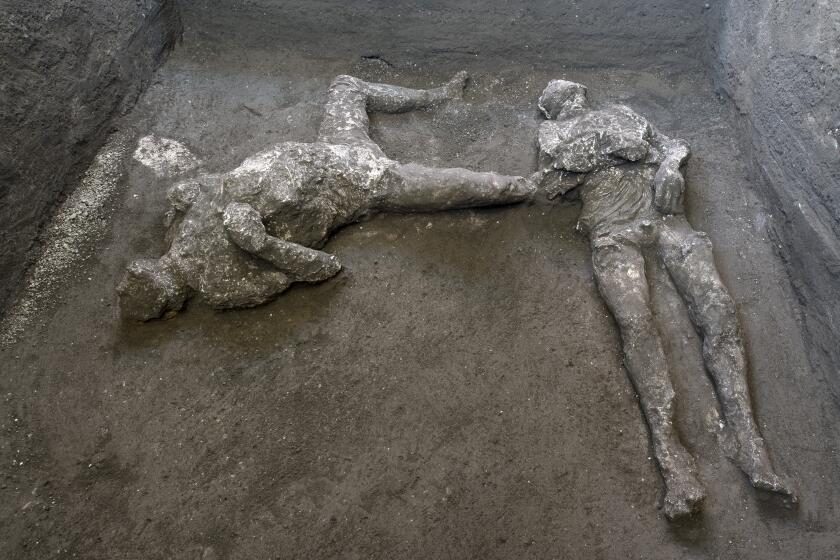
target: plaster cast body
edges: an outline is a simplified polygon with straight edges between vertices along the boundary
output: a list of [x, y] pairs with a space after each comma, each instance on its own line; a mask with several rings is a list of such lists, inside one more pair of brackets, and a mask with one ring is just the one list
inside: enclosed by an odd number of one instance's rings
[[331, 84], [317, 141], [313, 143], [286, 142], [251, 157], [229, 173], [203, 176], [174, 184], [168, 194], [173, 207], [168, 216], [171, 243], [168, 252], [157, 260], [138, 260], [131, 264], [118, 288], [123, 316], [144, 321], [178, 311], [192, 294], [199, 293], [208, 304], [219, 309], [255, 306], [270, 300], [296, 282], [320, 282], [337, 274], [342, 266], [336, 257], [320, 250], [334, 230], [376, 212], [414, 212], [513, 203], [531, 197], [536, 186], [526, 178], [458, 169], [440, 169], [390, 160], [368, 136], [368, 111], [401, 112], [428, 107], [461, 96], [467, 77], [462, 72], [441, 88], [418, 90], [365, 82], [350, 76], [338, 76]]
[[539, 127], [541, 185], [552, 197], [578, 187], [583, 204], [579, 227], [590, 235], [594, 272], [602, 295], [621, 331], [626, 366], [637, 392], [650, 429], [654, 451], [666, 484], [664, 512], [671, 519], [695, 512], [705, 496], [692, 457], [683, 446], [674, 427], [675, 398], [659, 333], [654, 323], [645, 273], [645, 256], [655, 255], [663, 264], [689, 310], [689, 314], [701, 338], [705, 364], [713, 380], [724, 416], [740, 447], [736, 460], [754, 486], [795, 498], [790, 482], [775, 473], [754, 418], [748, 390], [746, 357], [733, 302], [717, 272], [708, 235], [693, 229], [681, 213], [684, 184], [681, 168], [690, 154], [686, 142], [665, 137], [625, 105], [590, 108], [583, 85], [558, 79], [549, 84], [540, 99], [540, 108], [548, 119]]

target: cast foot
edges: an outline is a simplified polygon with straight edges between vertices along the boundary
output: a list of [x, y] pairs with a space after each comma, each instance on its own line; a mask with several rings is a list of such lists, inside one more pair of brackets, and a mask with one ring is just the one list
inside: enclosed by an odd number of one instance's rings
[[688, 473], [679, 477], [673, 477], [670, 481], [666, 481], [666, 493], [663, 504], [663, 512], [670, 521], [675, 521], [690, 516], [699, 511], [701, 505], [705, 497], [705, 491], [696, 478], [692, 473]]
[[776, 474], [770, 462], [767, 451], [762, 438], [757, 438], [743, 445], [738, 455], [738, 462], [741, 469], [748, 477], [752, 486], [757, 489], [779, 494], [794, 504], [798, 501], [798, 494], [795, 487], [795, 483], [789, 478]]
[[798, 503], [798, 493], [794, 482], [790, 478], [778, 475], [772, 472], [756, 473], [750, 476], [750, 482], [754, 488], [778, 494], [792, 504]]
[[443, 87], [446, 93], [446, 99], [461, 99], [469, 77], [468, 73], [465, 71], [460, 71], [453, 76]]

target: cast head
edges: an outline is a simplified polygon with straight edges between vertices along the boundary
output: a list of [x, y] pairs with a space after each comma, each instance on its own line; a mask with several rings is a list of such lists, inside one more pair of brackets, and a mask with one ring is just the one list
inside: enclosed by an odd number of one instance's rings
[[143, 321], [159, 318], [168, 312], [176, 312], [183, 306], [187, 295], [187, 288], [178, 279], [162, 259], [155, 260], [141, 259], [133, 262], [127, 267], [126, 272], [117, 289], [122, 317], [129, 319]]
[[563, 80], [552, 80], [544, 90], [539, 99], [539, 108], [548, 119], [554, 119], [579, 112], [587, 109], [589, 105], [587, 98], [587, 89], [584, 85], [574, 82]]

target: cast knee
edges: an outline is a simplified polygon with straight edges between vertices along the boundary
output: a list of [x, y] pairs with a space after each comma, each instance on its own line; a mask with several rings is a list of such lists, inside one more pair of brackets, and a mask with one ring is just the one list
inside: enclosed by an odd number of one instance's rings
[[705, 232], [692, 230], [687, 232], [665, 229], [660, 234], [660, 242], [665, 241], [660, 246], [660, 253], [663, 259], [667, 263], [679, 263], [686, 262], [692, 254], [698, 254], [703, 255], [707, 258], [711, 258], [713, 247], [710, 237]]
[[[674, 433], [673, 420], [675, 415], [676, 401], [675, 393], [673, 389], [669, 384], [666, 388], [662, 388], [662, 390], [648, 395], [642, 405], [643, 411], [650, 427], [652, 431], [661, 437], [672, 437]], [[657, 455], [663, 450], [660, 446], [666, 443], [661, 441], [654, 441], [654, 450]]]
[[708, 300], [704, 303], [702, 311], [697, 319], [706, 344], [718, 345], [725, 341], [738, 337], [739, 329], [734, 301], [722, 287], [711, 291], [707, 295]]
[[657, 335], [652, 314], [648, 309], [623, 309], [613, 313], [620, 330], [624, 344], [635, 344], [641, 341]]
[[339, 90], [345, 90], [362, 91], [362, 81], [359, 79], [349, 75], [339, 75], [333, 79], [330, 85], [330, 90], [334, 91]]

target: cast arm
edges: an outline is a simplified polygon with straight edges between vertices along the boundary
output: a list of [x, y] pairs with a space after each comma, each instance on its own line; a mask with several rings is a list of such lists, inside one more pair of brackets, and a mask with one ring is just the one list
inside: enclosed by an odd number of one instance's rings
[[677, 214], [683, 212], [683, 197], [685, 184], [681, 169], [689, 157], [689, 145], [683, 140], [670, 138], [654, 131], [652, 137], [650, 154], [647, 160], [651, 163], [659, 163], [659, 167], [653, 181], [654, 203], [658, 210], [666, 214]]
[[568, 171], [555, 167], [553, 157], [540, 147], [538, 159], [538, 171], [533, 174], [530, 179], [536, 186], [537, 192], [545, 195], [547, 199], [552, 200], [558, 197], [563, 197], [578, 186], [583, 183], [587, 173], [580, 173]]
[[266, 260], [282, 272], [288, 275], [292, 281], [319, 282], [335, 276], [342, 268], [336, 256], [268, 235], [259, 213], [251, 205], [240, 203], [231, 203], [225, 209], [223, 219], [225, 229], [233, 242], [245, 251]]

